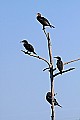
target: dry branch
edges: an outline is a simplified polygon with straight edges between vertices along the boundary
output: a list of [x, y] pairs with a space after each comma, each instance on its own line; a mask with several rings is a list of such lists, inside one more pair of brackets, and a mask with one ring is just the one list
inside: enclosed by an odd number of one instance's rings
[[[44, 68], [43, 71], [45, 71], [49, 69], [50, 69], [49, 66], [48, 68]], [[55, 68], [52, 70], [55, 71], [57, 69]], [[49, 70], [49, 71], [50, 71], [51, 70]]]
[[49, 66], [48, 68], [44, 68], [43, 71], [47, 71], [46, 70], [50, 69]]
[[[54, 86], [53, 73], [53, 60], [52, 51], [50, 38], [49, 33], [46, 33], [45, 29], [43, 30], [47, 39], [48, 43], [48, 49], [50, 61], [50, 68], [49, 72], [50, 70], [50, 74], [51, 86], [51, 95], [54, 100]], [[52, 99], [51, 113], [51, 119], [54, 120], [54, 103]], [[46, 70], [46, 69], [45, 68], [45, 70]]]
[[64, 62], [64, 65], [74, 62], [78, 61], [79, 59], [80, 61], [80, 58], [74, 60], [72, 60], [68, 62]]
[[48, 64], [50, 67], [50, 64], [46, 59], [41, 57], [27, 52], [23, 50], [21, 50], [21, 51], [30, 56], [32, 56], [42, 60]]
[[47, 33], [46, 33], [45, 29], [43, 29], [44, 33], [45, 34], [47, 39], [48, 39]]
[[[64, 71], [61, 72], [64, 73], [75, 69], [76, 68], [72, 68], [68, 69]], [[58, 75], [62, 73], [59, 72], [55, 74], [52, 76], [55, 77]]]

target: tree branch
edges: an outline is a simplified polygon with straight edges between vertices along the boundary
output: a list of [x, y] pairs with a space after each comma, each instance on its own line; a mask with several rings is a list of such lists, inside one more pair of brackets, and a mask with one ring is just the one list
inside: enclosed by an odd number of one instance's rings
[[[68, 69], [64, 71], [61, 72], [64, 73], [75, 69], [76, 68], [72, 68]], [[58, 75], [62, 73], [59, 72], [55, 74], [52, 76], [55, 77]]]
[[32, 56], [42, 60], [48, 64], [50, 67], [50, 64], [46, 59], [41, 57], [27, 52], [23, 50], [21, 50], [21, 51], [30, 56]]
[[47, 33], [46, 33], [45, 29], [43, 29], [44, 33], [45, 34], [47, 39], [48, 39]]
[[80, 58], [74, 60], [72, 60], [68, 62], [64, 62], [64, 65], [74, 62], [78, 61], [79, 59], [80, 61]]
[[54, 86], [53, 73], [53, 62], [52, 51], [50, 38], [49, 33], [46, 33], [45, 29], [43, 30], [46, 36], [48, 43], [48, 48], [50, 61], [50, 71], [49, 69], [50, 73], [51, 87], [51, 97], [53, 98], [52, 102], [51, 111], [51, 116], [52, 120], [54, 120], [54, 101], [53, 103], [54, 97]]
[[[49, 69], [50, 69], [49, 66], [48, 68], [44, 68], [43, 71], [45, 71]], [[55, 68], [52, 70], [55, 71], [57, 69]], [[50, 71], [51, 70], [49, 70], [49, 71]]]
[[50, 69], [49, 66], [48, 68], [44, 68], [43, 71], [47, 71], [46, 70]]

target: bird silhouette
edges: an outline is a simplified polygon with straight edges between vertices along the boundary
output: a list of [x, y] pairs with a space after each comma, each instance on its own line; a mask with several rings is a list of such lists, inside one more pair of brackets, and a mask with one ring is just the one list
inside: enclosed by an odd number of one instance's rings
[[61, 59], [62, 58], [58, 56], [53, 58], [57, 58], [57, 64], [56, 64], [58, 69], [62, 75], [63, 65], [63, 63]]
[[56, 28], [52, 25], [51, 25], [49, 21], [44, 17], [42, 17], [40, 13], [37, 13], [37, 19], [43, 26], [43, 31], [45, 28], [45, 26], [48, 26], [52, 28]]
[[[52, 99], [51, 92], [48, 92], [46, 95], [46, 99], [52, 106]], [[53, 103], [54, 101], [54, 106], [58, 106], [62, 108], [62, 106], [58, 103], [56, 99], [54, 97]]]
[[23, 43], [23, 45], [27, 51], [31, 53], [32, 51], [35, 55], [37, 53], [35, 52], [33, 46], [30, 44], [29, 44], [27, 40], [23, 40], [19, 43]]

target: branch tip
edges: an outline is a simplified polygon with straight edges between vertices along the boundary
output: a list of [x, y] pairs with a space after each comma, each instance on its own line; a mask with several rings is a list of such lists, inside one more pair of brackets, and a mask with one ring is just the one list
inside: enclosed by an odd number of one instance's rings
[[[70, 68], [64, 71], [61, 72], [63, 73], [76, 69], [74, 68]], [[53, 75], [53, 77], [55, 77], [60, 74], [62, 73], [59, 72]]]
[[46, 70], [50, 69], [49, 66], [48, 68], [44, 68], [43, 71], [47, 71]]
[[38, 55], [32, 54], [27, 52], [23, 50], [20, 50], [26, 54], [28, 54], [30, 56], [35, 57], [42, 60], [48, 64], [50, 67], [50, 64], [46, 59], [41, 57]]

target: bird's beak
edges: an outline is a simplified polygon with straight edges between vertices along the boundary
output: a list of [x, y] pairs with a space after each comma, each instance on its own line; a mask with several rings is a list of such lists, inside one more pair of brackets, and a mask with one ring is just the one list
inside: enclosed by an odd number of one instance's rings
[[35, 15], [38, 16], [38, 13]]
[[53, 57], [56, 58], [58, 57]]
[[22, 43], [22, 41], [19, 42]]

